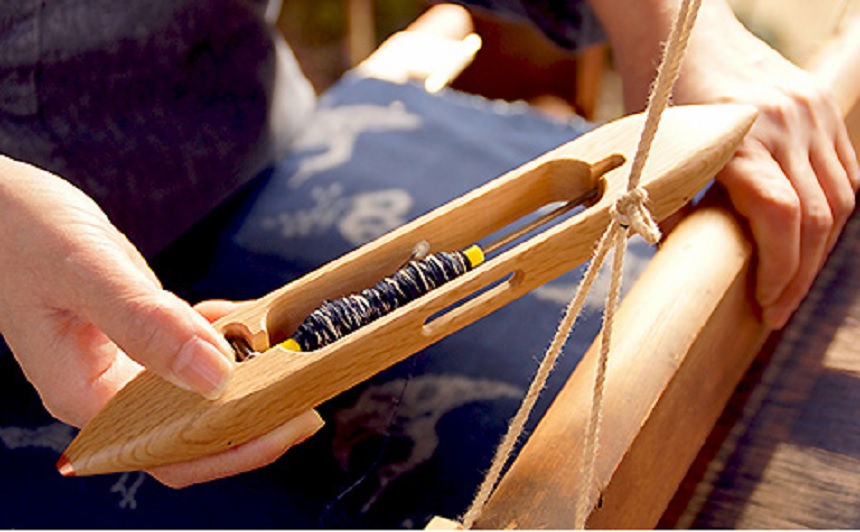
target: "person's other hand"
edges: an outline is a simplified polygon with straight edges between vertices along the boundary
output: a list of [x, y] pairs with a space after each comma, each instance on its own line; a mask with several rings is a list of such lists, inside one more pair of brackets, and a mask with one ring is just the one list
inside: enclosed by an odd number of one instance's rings
[[[805, 295], [853, 209], [860, 180], [857, 159], [840, 116], [825, 89], [816, 85], [814, 79], [747, 31], [724, 0], [710, 0], [702, 3], [673, 96], [675, 104], [712, 103], [738, 103], [754, 105], [761, 114], [735, 156], [718, 177], [737, 211], [748, 220], [756, 246], [756, 295], [766, 324], [776, 328], [783, 326]], [[630, 113], [644, 109], [660, 55], [661, 41], [667, 37], [680, 4], [674, 0], [589, 0], [609, 33], [623, 82], [625, 107]]]
[[[49, 412], [62, 421], [80, 428], [121, 388], [145, 367], [175, 384], [213, 398], [226, 387], [233, 365], [231, 348], [202, 315], [164, 289], [143, 258], [88, 196], [62, 179], [23, 163], [0, 157], [0, 330], [30, 382], [34, 385]], [[293, 443], [313, 433], [323, 424], [315, 412], [308, 412], [258, 440], [200, 461], [161, 468], [153, 472], [168, 485], [181, 486], [233, 474], [270, 463]]]
[[675, 92], [676, 103], [699, 103], [722, 102], [751, 104], [759, 109], [759, 117], [734, 157], [716, 178], [727, 191], [736, 210], [748, 221], [757, 248], [756, 295], [767, 324], [776, 328], [783, 326], [805, 296], [853, 210], [860, 181], [857, 159], [838, 110], [825, 89], [816, 85], [812, 76], [793, 65], [764, 43], [751, 35], [735, 21], [725, 23], [717, 33], [709, 18], [697, 22], [701, 36], [693, 42], [684, 72]]

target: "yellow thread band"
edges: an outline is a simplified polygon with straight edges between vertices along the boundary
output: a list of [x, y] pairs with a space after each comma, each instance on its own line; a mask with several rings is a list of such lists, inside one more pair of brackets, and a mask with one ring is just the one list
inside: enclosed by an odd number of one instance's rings
[[472, 268], [476, 267], [484, 262], [485, 257], [483, 252], [481, 248], [477, 245], [473, 245], [463, 251], [463, 253], [467, 258]]
[[287, 350], [297, 352], [302, 352], [301, 346], [294, 339], [290, 338], [277, 345], [282, 347]]

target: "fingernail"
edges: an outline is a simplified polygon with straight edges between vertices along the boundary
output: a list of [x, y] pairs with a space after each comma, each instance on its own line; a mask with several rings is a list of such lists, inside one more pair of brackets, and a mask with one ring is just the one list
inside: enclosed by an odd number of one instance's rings
[[187, 341], [181, 349], [172, 369], [175, 376], [179, 381], [178, 385], [197, 392], [209, 399], [215, 399], [223, 393], [233, 369], [233, 364], [217, 347], [196, 336]]
[[764, 310], [763, 317], [764, 323], [774, 329], [780, 329], [785, 326], [790, 316], [790, 311], [783, 307], [773, 307]]

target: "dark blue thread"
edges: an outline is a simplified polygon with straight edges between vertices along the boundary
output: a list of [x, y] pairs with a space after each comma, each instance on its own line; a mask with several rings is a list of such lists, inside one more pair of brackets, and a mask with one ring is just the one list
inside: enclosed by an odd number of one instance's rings
[[392, 275], [382, 280], [373, 287], [365, 289], [358, 293], [334, 300], [328, 300], [310, 314], [298, 328], [292, 338], [301, 348], [304, 353], [324, 347], [418, 298], [447, 282], [471, 270], [471, 263], [463, 252], [454, 252], [440, 252], [429, 256], [422, 260], [413, 260]]

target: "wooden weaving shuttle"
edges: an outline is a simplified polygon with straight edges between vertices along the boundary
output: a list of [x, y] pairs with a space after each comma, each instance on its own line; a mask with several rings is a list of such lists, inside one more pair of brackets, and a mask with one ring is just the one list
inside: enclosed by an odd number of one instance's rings
[[[60, 459], [66, 473], [81, 475], [137, 470], [194, 459], [229, 449], [264, 434], [300, 414], [587, 261], [610, 218], [610, 207], [623, 190], [645, 117], [634, 115], [606, 124], [369, 243], [259, 299], [214, 324], [224, 335], [242, 338], [260, 355], [237, 365], [227, 389], [218, 400], [209, 400], [174, 386], [146, 371], [123, 388], [79, 434]], [[478, 267], [328, 346], [306, 353], [292, 352], [276, 344], [288, 338], [305, 317], [323, 302], [365, 289], [400, 268], [418, 242], [427, 241], [433, 251], [460, 250], [548, 205], [597, 190], [597, 198], [588, 208], [490, 258]], [[755, 109], [743, 105], [674, 107], [666, 112], [642, 180], [653, 216], [659, 221], [678, 210], [709, 182], [730, 157], [754, 121]], [[598, 178], [599, 174], [625, 159], [629, 161]]]

